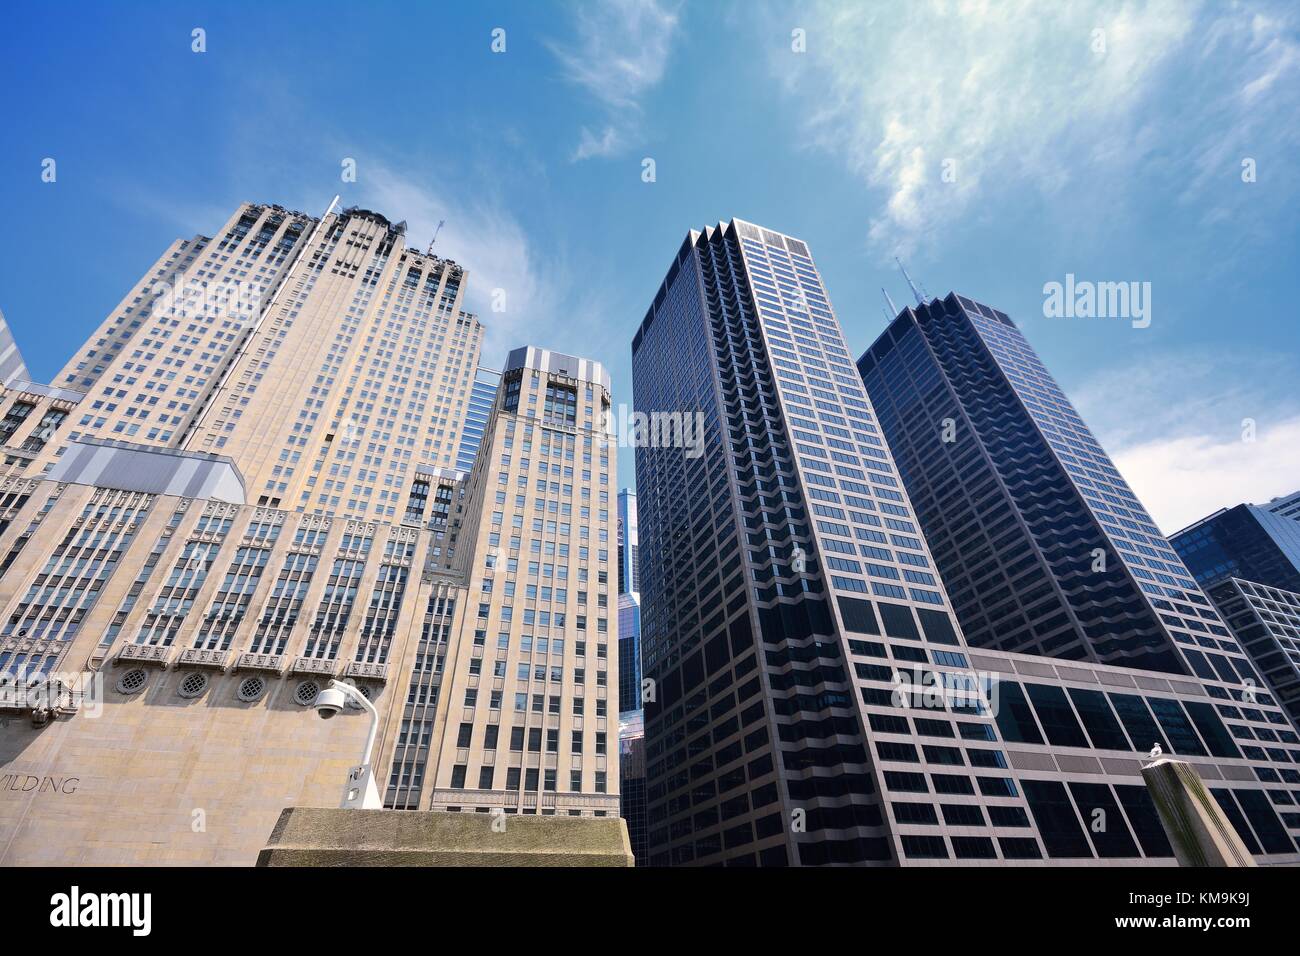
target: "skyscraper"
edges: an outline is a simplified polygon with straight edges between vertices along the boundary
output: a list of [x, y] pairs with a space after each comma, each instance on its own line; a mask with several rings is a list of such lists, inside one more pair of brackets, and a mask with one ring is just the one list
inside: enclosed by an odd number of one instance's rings
[[[382, 713], [373, 771], [389, 808], [613, 815], [618, 809], [617, 719], [618, 649], [611, 570], [609, 378], [600, 363], [529, 346], [510, 352], [491, 402], [479, 366], [482, 326], [462, 309], [466, 272], [457, 264], [404, 247], [404, 224], [354, 208], [318, 219], [275, 206], [244, 204], [216, 236], [176, 242], [60, 372], [57, 388], [22, 382], [0, 390], [0, 437], [6, 461], [0, 488], [0, 773], [14, 797], [0, 804], [3, 863], [251, 863], [284, 805], [334, 805], [366, 734], [359, 710], [323, 723], [310, 706], [331, 677], [353, 681]], [[476, 462], [468, 475], [454, 467], [469, 440]]]
[[1242, 646], [1251, 656], [1271, 691], [1275, 693], [1295, 724], [1300, 727], [1300, 593], [1278, 588], [1236, 577], [1228, 577], [1208, 586], [1206, 592]]
[[612, 607], [610, 490], [614, 479], [612, 442], [605, 429], [610, 401], [608, 375], [600, 363], [531, 347], [511, 351], [479, 458], [466, 487], [462, 540], [471, 543], [463, 639], [448, 647], [441, 678], [446, 704], [434, 720], [432, 805], [484, 812], [502, 806], [543, 813], [617, 812], [617, 715], [618, 661], [617, 614]]
[[458, 451], [456, 467], [465, 474], [470, 471], [480, 448], [501, 381], [501, 371], [480, 367], [476, 370], [462, 428], [461, 441]]
[[639, 542], [635, 492], [625, 488], [618, 493], [618, 553], [619, 675], [621, 814], [627, 823], [634, 856], [643, 866], [648, 855], [645, 791], [644, 714], [642, 710], [639, 571]]
[[[260, 505], [361, 520], [396, 519], [416, 463], [453, 468], [483, 333], [477, 318], [462, 311], [464, 270], [453, 262], [405, 248], [405, 225], [355, 207], [321, 220], [276, 206], [245, 204], [238, 208], [216, 237], [177, 242], [132, 289], [56, 378], [56, 384], [89, 392], [65, 439], [104, 438], [228, 455], [238, 460], [251, 500]], [[49, 465], [64, 451], [64, 442], [48, 445], [38, 464]]]
[[627, 826], [630, 846], [637, 866], [644, 866], [649, 859], [646, 802], [644, 712], [640, 709], [620, 713], [619, 722], [620, 814]]
[[1260, 505], [1242, 504], [1218, 511], [1170, 537], [1172, 544], [1293, 718], [1300, 724], [1300, 491]]
[[1235, 682], [1259, 677], [1209, 602], [1015, 324], [1004, 313], [955, 294], [904, 310], [857, 362], [923, 527], [970, 644]]
[[23, 357], [14, 339], [2, 312], [0, 312], [0, 384], [7, 385], [16, 382], [27, 381], [31, 378]]
[[619, 549], [618, 590], [620, 594], [639, 591], [639, 539], [637, 523], [636, 493], [629, 489], [622, 489], [618, 496], [618, 521]]
[[1231, 577], [1239, 578], [1290, 591], [1300, 591], [1300, 490], [1262, 505], [1242, 504], [1220, 510], [1171, 535], [1170, 542], [1200, 584], [1207, 587]]
[[[1300, 783], [1300, 738], [1265, 694], [1245, 708], [1229, 703], [1240, 676], [1213, 682], [970, 646], [962, 634], [905, 488], [851, 359], [807, 244], [738, 219], [687, 235], [633, 340], [635, 410], [648, 416], [696, 415], [705, 449], [661, 443], [638, 445], [636, 459], [642, 549], [642, 663], [650, 690], [645, 711], [649, 861], [653, 864], [928, 864], [948, 860], [1166, 859], [1171, 853], [1140, 777], [1138, 755], [1157, 743], [1195, 762], [1253, 851], [1280, 861], [1300, 859], [1287, 827], [1300, 832], [1300, 815], [1285, 810]], [[1277, 744], [1270, 750], [1238, 747], [1225, 717]], [[1117, 824], [1100, 832], [1088, 824], [1098, 813]], [[1150, 614], [1129, 600], [1120, 616]], [[1262, 781], [1286, 782], [1266, 793]]]
[[641, 709], [641, 675], [639, 662], [640, 650], [640, 596], [635, 591], [618, 595], [619, 637], [620, 657], [619, 712], [637, 711]]

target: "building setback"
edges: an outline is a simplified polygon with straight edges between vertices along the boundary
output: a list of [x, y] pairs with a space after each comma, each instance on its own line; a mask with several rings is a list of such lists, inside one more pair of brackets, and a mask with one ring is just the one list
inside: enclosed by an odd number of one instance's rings
[[[1169, 863], [1170, 852], [1139, 774], [1141, 758], [1155, 743], [1194, 762], [1255, 853], [1276, 862], [1300, 860], [1290, 829], [1300, 832], [1293, 791], [1300, 791], [1300, 738], [1271, 698], [1240, 701], [1242, 675], [1233, 669], [1200, 680], [1183, 671], [1151, 604], [1136, 595], [1107, 595], [1114, 612], [1089, 622], [1106, 654], [1059, 661], [1022, 652], [1037, 647], [1029, 631], [1009, 647], [975, 647], [963, 634], [884, 436], [850, 356], [808, 248], [802, 241], [737, 219], [687, 235], [632, 342], [635, 410], [648, 414], [696, 413], [705, 437], [705, 455], [686, 447], [636, 448], [642, 579], [642, 664], [650, 689], [644, 715], [650, 864], [899, 864], [1116, 861]], [[1204, 598], [1191, 617], [1220, 627], [1233, 660], [1250, 667]], [[1235, 743], [1247, 734], [1272, 743], [1258, 758]], [[1119, 668], [1099, 659], [1138, 656], [1150, 669]], [[1103, 629], [1118, 621], [1124, 639], [1107, 645]], [[1096, 830], [1098, 814], [1121, 825]]]
[[[389, 808], [612, 815], [617, 812], [617, 618], [611, 581], [609, 378], [600, 363], [529, 346], [510, 352], [492, 401], [475, 384], [483, 327], [462, 309], [466, 273], [457, 264], [404, 247], [404, 224], [352, 208], [317, 219], [275, 206], [243, 204], [215, 237], [176, 242], [60, 372], [57, 388], [18, 382], [0, 390], [0, 609], [0, 770], [6, 780], [0, 814], [3, 864], [138, 863], [251, 864], [283, 806], [336, 806], [368, 723], [359, 709], [327, 724], [310, 707], [330, 677], [356, 683], [381, 711], [375, 774]], [[101, 688], [85, 699], [33, 695], [54, 676], [64, 686]], [[476, 460], [468, 475], [456, 466], [469, 440]]]

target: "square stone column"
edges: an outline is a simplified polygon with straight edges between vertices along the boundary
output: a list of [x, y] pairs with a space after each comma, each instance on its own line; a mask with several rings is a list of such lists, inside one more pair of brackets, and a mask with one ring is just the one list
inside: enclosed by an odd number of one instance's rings
[[1180, 865], [1190, 867], [1248, 867], [1257, 865], [1217, 802], [1208, 791], [1193, 767], [1184, 761], [1163, 757], [1142, 768], [1143, 776]]

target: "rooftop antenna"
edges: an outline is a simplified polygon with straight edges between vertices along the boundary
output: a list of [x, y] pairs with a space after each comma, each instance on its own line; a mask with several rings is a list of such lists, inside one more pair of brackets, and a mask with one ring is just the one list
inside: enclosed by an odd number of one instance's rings
[[895, 304], [887, 291], [882, 286], [881, 291], [884, 297], [887, 308], [887, 320], [891, 322], [898, 316], [899, 312]]
[[445, 223], [445, 220], [440, 220], [437, 226], [426, 251], [426, 255], [431, 255], [432, 249], [435, 242], [441, 229]]
[[896, 255], [895, 260], [898, 265], [903, 276], [907, 282], [911, 291], [916, 299], [918, 305], [925, 305], [924, 300], [922, 295], [913, 282], [906, 269]]

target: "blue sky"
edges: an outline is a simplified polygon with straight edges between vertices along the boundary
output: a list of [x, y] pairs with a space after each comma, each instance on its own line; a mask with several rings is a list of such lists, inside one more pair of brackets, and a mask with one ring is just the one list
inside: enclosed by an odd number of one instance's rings
[[[629, 341], [685, 231], [738, 215], [808, 241], [855, 355], [884, 327], [880, 286], [907, 300], [891, 259], [899, 253], [930, 294], [956, 289], [1011, 313], [1167, 532], [1217, 507], [1300, 488], [1300, 338], [1296, 291], [1300, 239], [1300, 14], [1293, 3], [1095, 2], [734, 3], [609, 0], [578, 5], [531, 3], [26, 4], [9, 11], [0, 41], [0, 80], [7, 92], [0, 177], [13, 227], [0, 236], [0, 303], [36, 376], [49, 377], [173, 238], [214, 231], [240, 200], [275, 202], [320, 214], [333, 195], [409, 222], [411, 244], [424, 247], [438, 219], [447, 220], [436, 248], [470, 270], [470, 301], [490, 327], [486, 363], [525, 341], [600, 359], [612, 368], [616, 401], [631, 402]], [[1044, 317], [1044, 283], [1079, 280], [1151, 282], [1151, 322]], [[357, 161], [357, 183], [339, 181], [344, 158]], [[57, 160], [57, 182], [40, 181], [45, 157]], [[193, 28], [206, 30], [206, 53], [191, 52]], [[490, 311], [491, 290], [505, 289], [506, 312]], [[620, 455], [620, 483], [631, 483], [632, 455]], [[505, 53], [492, 52], [493, 29], [505, 29]], [[655, 182], [642, 181], [644, 159], [654, 159]], [[1254, 420], [1254, 441], [1242, 441], [1242, 420]]]

